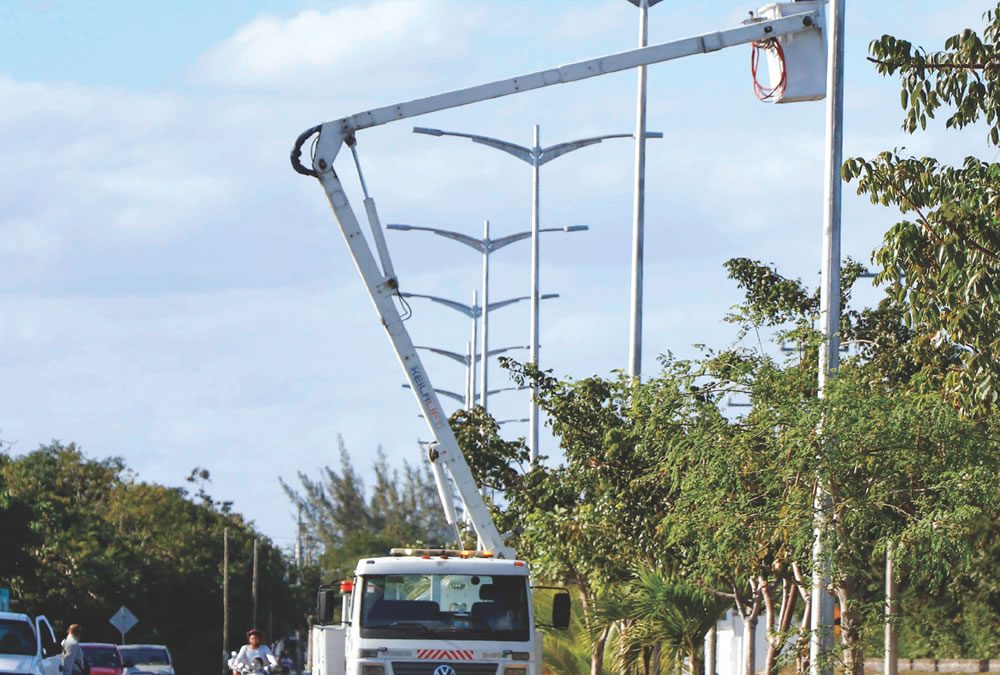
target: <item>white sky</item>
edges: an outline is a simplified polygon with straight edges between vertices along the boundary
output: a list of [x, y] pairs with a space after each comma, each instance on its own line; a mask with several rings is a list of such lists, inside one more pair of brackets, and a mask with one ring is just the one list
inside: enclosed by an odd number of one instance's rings
[[[0, 364], [7, 386], [0, 389], [0, 435], [22, 453], [52, 439], [78, 442], [90, 455], [122, 455], [141, 478], [177, 485], [196, 464], [212, 470], [214, 495], [229, 500], [281, 544], [295, 532], [290, 508], [276, 480], [336, 463], [336, 435], [342, 434], [358, 466], [366, 467], [380, 444], [393, 461], [419, 459], [415, 439], [428, 436], [318, 185], [291, 172], [287, 158], [293, 139], [304, 128], [360, 110], [630, 48], [636, 39], [636, 9], [624, 0], [355, 0], [347, 2], [221, 2], [206, 10], [186, 1], [174, 4], [0, 1], [0, 318]], [[692, 343], [725, 346], [734, 334], [720, 319], [739, 296], [720, 266], [728, 257], [748, 256], [776, 263], [784, 273], [815, 279], [820, 259], [824, 104], [764, 105], [751, 92], [748, 47], [652, 67], [648, 127], [666, 136], [649, 144], [644, 371], [654, 372], [661, 353], [693, 354]], [[533, 123], [541, 124], [543, 146], [594, 134], [633, 130], [635, 74], [627, 73], [455, 110], [363, 132], [359, 148], [383, 221], [446, 227], [477, 235], [486, 217], [499, 237], [529, 226], [529, 168], [504, 154], [463, 141], [413, 135], [412, 124], [497, 136], [529, 145]], [[551, 235], [543, 241], [542, 290], [563, 296], [542, 306], [542, 363], [560, 375], [580, 377], [625, 367], [627, 348], [632, 145], [615, 140], [559, 160], [543, 168], [543, 226], [588, 224], [585, 234]], [[977, 133], [901, 135], [897, 82], [879, 79], [865, 60], [868, 41], [888, 32], [934, 48], [963, 26], [980, 26], [988, 0], [883, 0], [848, 3], [846, 155], [851, 156], [897, 146], [951, 160], [988, 151]], [[467, 301], [479, 281], [480, 259], [470, 250], [429, 235], [390, 232], [389, 240], [404, 289]], [[650, 10], [652, 43], [735, 26], [753, 7], [735, 0], [668, 0]], [[846, 188], [843, 253], [864, 260], [896, 216], [855, 196]], [[416, 342], [464, 352], [469, 322], [455, 312], [415, 300], [409, 328]], [[524, 242], [494, 256], [492, 300], [528, 293], [529, 247]], [[528, 343], [526, 302], [492, 315], [491, 346]], [[424, 360], [436, 387], [463, 390], [462, 368], [430, 355]], [[526, 417], [527, 395], [504, 393], [490, 401], [497, 417]], [[545, 435], [542, 454], [556, 453], [555, 441]], [[492, 384], [507, 380], [495, 367]]]

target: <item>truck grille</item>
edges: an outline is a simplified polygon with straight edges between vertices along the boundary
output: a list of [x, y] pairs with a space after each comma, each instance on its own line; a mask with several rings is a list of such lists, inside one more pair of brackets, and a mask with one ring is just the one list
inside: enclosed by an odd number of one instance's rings
[[391, 662], [393, 675], [434, 675], [435, 669], [442, 665], [451, 666], [456, 675], [496, 675], [498, 668], [498, 663], [468, 663], [430, 660], [428, 661], [415, 661], [405, 662], [395, 661]]

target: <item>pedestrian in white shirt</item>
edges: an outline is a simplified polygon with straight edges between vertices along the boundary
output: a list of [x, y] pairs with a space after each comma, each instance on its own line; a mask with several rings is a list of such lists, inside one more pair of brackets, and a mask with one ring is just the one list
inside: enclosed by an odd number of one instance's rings
[[62, 658], [62, 672], [66, 675], [79, 675], [85, 673], [86, 669], [83, 652], [79, 642], [79, 638], [82, 630], [78, 624], [72, 624], [68, 629], [67, 636], [61, 643], [63, 649]]
[[261, 635], [256, 629], [253, 628], [248, 631], [247, 636], [248, 644], [242, 646], [239, 652], [230, 662], [230, 667], [233, 668], [233, 675], [240, 675], [239, 670], [239, 666], [251, 667], [258, 657], [267, 665], [277, 665], [277, 660], [267, 645], [262, 644]]

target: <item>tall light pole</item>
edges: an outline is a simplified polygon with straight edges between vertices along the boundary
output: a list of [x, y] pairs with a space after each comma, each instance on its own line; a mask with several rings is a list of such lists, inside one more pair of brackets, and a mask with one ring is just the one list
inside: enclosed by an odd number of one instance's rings
[[[826, 153], [823, 230], [823, 249], [820, 309], [820, 330], [825, 338], [820, 347], [818, 382], [819, 396], [824, 397], [829, 378], [839, 369], [841, 250], [843, 127], [845, 0], [828, 0], [828, 15], [827, 104]], [[831, 659], [834, 614], [833, 599], [829, 591], [831, 580], [831, 560], [824, 541], [829, 522], [831, 507], [827, 482], [820, 475], [817, 485], [815, 501], [815, 524], [812, 557], [812, 604], [810, 654], [810, 670], [812, 675], [833, 675]]]
[[[469, 354], [471, 365], [469, 376], [469, 387], [473, 403], [476, 395], [475, 364], [478, 360], [481, 365], [487, 363], [488, 357], [514, 348], [505, 348], [501, 350], [490, 350], [488, 344], [487, 318], [490, 312], [521, 301], [528, 300], [528, 296], [522, 296], [491, 303], [485, 306], [476, 305], [476, 294], [473, 292], [473, 304], [469, 305], [456, 301], [437, 296], [404, 292], [399, 294], [405, 298], [420, 298], [432, 301], [460, 312], [472, 319], [473, 324], [473, 346], [475, 341], [477, 320], [481, 317], [483, 321], [483, 330], [482, 351], [476, 356], [474, 345]], [[487, 381], [484, 376], [480, 397], [481, 404], [486, 410], [489, 393]], [[545, 294], [540, 299], [551, 299], [558, 298], [559, 294]], [[488, 274], [484, 274], [484, 278], [488, 278]]]
[[[539, 310], [538, 299], [540, 295], [539, 280], [539, 259], [540, 253], [538, 232], [540, 223], [540, 166], [570, 152], [600, 143], [607, 139], [630, 138], [633, 134], [610, 134], [580, 139], [543, 148], [540, 143], [540, 126], [534, 125], [533, 146], [529, 148], [510, 142], [482, 135], [445, 131], [433, 128], [415, 127], [414, 132], [438, 137], [445, 136], [465, 138], [479, 144], [505, 152], [532, 166], [532, 199], [531, 222], [532, 233], [531, 264], [531, 344], [530, 361], [539, 367]], [[533, 464], [537, 461], [539, 428], [538, 409], [536, 402], [537, 388], [533, 387], [529, 415], [529, 447]], [[654, 133], [648, 137], [663, 137]]]
[[[390, 224], [385, 227], [391, 230], [416, 231], [427, 231], [457, 241], [482, 253], [483, 257], [483, 306], [491, 307], [488, 299], [489, 285], [489, 258], [490, 254], [510, 244], [527, 238], [541, 232], [572, 232], [589, 230], [588, 226], [580, 225], [557, 228], [549, 228], [520, 232], [495, 239], [490, 238], [489, 222], [487, 219], [484, 223], [484, 234], [481, 240], [462, 233], [444, 229], [400, 224]], [[481, 365], [481, 406], [488, 411], [488, 358], [483, 358]], [[482, 313], [482, 324], [481, 353], [485, 355], [489, 352], [488, 345], [488, 311]]]
[[[638, 83], [635, 139], [635, 178], [633, 200], [633, 225], [629, 344], [628, 371], [629, 376], [638, 379], [641, 375], [642, 345], [642, 322], [645, 206], [646, 128], [647, 66], [643, 65], [638, 67]], [[639, 47], [648, 46], [648, 9], [662, 0], [627, 0], [639, 8]]]

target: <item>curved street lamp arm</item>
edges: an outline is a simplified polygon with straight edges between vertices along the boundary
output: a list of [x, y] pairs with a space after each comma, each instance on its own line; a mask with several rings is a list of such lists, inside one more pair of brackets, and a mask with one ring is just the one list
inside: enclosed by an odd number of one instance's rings
[[[444, 396], [451, 399], [455, 400], [464, 405], [465, 403], [465, 397], [453, 392], [446, 390], [435, 388], [434, 391], [440, 395]], [[400, 386], [406, 389], [412, 389], [412, 387], [408, 384], [405, 383]]]
[[[529, 300], [531, 296], [522, 296], [501, 301], [489, 303], [488, 309], [491, 311], [513, 304], [520, 301]], [[558, 298], [560, 294], [545, 294], [538, 296], [541, 300]]]
[[461, 354], [448, 350], [426, 346], [415, 346], [416, 349], [422, 349], [440, 355], [447, 357], [464, 365], [468, 365], [469, 358], [467, 355]]
[[531, 296], [522, 296], [520, 297], [512, 298], [500, 301], [494, 302], [489, 303], [488, 308], [489, 311], [493, 311], [510, 305], [520, 301], [529, 300]]
[[463, 303], [429, 295], [404, 292], [399, 294], [405, 298], [421, 298], [429, 300], [461, 312], [470, 318], [478, 318], [481, 312], [478, 308], [471, 307]]
[[[531, 236], [531, 231], [524, 231], [489, 241], [489, 251], [493, 252], [510, 244], [527, 238]], [[571, 232], [583, 230], [587, 230], [588, 226], [571, 226], [567, 227], [555, 227], [541, 228], [537, 230], [541, 233], [548, 232]]]
[[412, 231], [422, 231], [431, 232], [437, 235], [454, 240], [471, 247], [480, 252], [483, 252], [484, 245], [482, 240], [459, 232], [437, 228], [421, 226], [414, 226], [402, 224], [389, 224], [385, 227], [390, 230]]
[[466, 138], [474, 142], [492, 147], [508, 153], [528, 163], [532, 163], [532, 150], [513, 143], [490, 137], [480, 135], [457, 132], [451, 132], [421, 127], [414, 127], [412, 132], [416, 133], [437, 136], [448, 136]]
[[526, 418], [513, 418], [509, 419], [501, 420], [496, 422], [497, 425], [503, 425], [511, 423], [525, 423], [530, 420]]
[[512, 346], [503, 348], [493, 349], [489, 351], [488, 356], [491, 357], [503, 353], [514, 350], [525, 350], [530, 349], [530, 346]]
[[532, 155], [530, 150], [521, 146], [503, 141], [484, 137], [476, 137], [468, 136], [474, 142], [495, 148], [505, 152], [529, 164], [533, 162]]
[[583, 139], [577, 141], [562, 143], [543, 149], [539, 162], [541, 166], [569, 152], [600, 143], [607, 138], [613, 138], [631, 136], [630, 134], [623, 134], [614, 136]]
[[[511, 347], [502, 348], [491, 350], [489, 351], [488, 356], [491, 357], [513, 350], [530, 349], [530, 346], [513, 346]], [[482, 355], [477, 353], [475, 357], [476, 363], [480, 362], [482, 358]]]
[[[592, 145], [600, 143], [605, 140], [623, 138], [634, 138], [634, 133], [622, 133], [618, 134], [611, 134], [595, 137], [581, 139], [574, 141], [557, 144], [543, 149], [539, 163], [544, 164], [570, 152]], [[646, 132], [645, 138], [663, 138], [662, 132]]]
[[489, 391], [488, 394], [492, 395], [503, 392], [510, 391], [519, 391], [524, 390], [530, 388], [529, 385], [520, 385], [516, 386], [504, 387]]
[[490, 252], [498, 250], [508, 245], [527, 238], [531, 236], [531, 231], [526, 231], [490, 240], [489, 245]]

